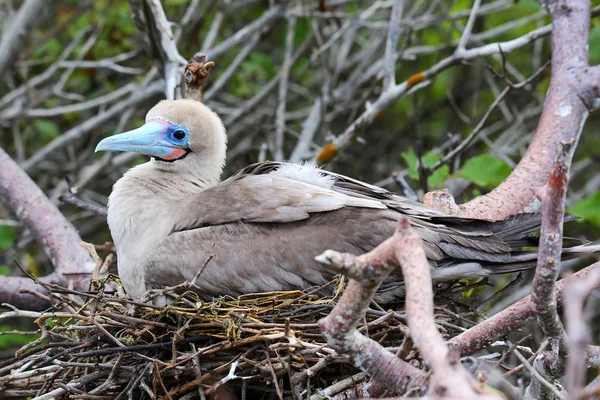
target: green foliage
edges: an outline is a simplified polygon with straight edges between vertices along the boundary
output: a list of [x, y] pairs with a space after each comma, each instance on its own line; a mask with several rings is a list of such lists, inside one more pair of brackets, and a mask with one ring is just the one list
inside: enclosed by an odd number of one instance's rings
[[[446, 164], [439, 168], [427, 179], [428, 187], [434, 189], [441, 188], [444, 181], [449, 176], [449, 168]], [[401, 154], [407, 164], [409, 171], [408, 176], [417, 181], [419, 180], [419, 173], [417, 168], [419, 161], [417, 156], [413, 148], [408, 151]], [[434, 165], [438, 161], [440, 160], [440, 154], [429, 152], [422, 157], [422, 163], [427, 167]]]
[[10, 267], [9, 267], [5, 265], [1, 265], [0, 268], [0, 276], [5, 276], [9, 274], [11, 270]]
[[472, 6], [472, 2], [469, 0], [456, 0], [452, 6], [449, 11], [451, 13], [455, 13], [460, 11], [469, 10], [470, 10]]
[[589, 60], [591, 65], [600, 63], [600, 24], [594, 22], [593, 26], [590, 31], [588, 44], [589, 50]]
[[55, 122], [48, 120], [44, 120], [38, 119], [35, 120], [33, 125], [36, 132], [38, 136], [37, 136], [44, 144], [59, 136], [61, 132], [59, 127]]
[[307, 38], [311, 31], [311, 25], [309, 19], [298, 19], [295, 26], [294, 37], [293, 43], [295, 48], [297, 47]]
[[469, 285], [474, 285], [474, 286], [469, 289], [461, 291], [461, 298], [468, 299], [475, 298], [479, 295], [485, 292], [486, 288], [486, 285], [476, 285], [474, 284], [481, 282], [486, 278], [471, 278], [469, 279], [461, 279], [461, 283], [462, 282]]
[[16, 235], [15, 228], [10, 226], [0, 226], [0, 251], [3, 251], [11, 247], [16, 239]]
[[438, 74], [433, 81], [431, 87], [433, 94], [436, 98], [445, 98], [448, 91], [453, 87], [453, 83], [456, 78], [457, 70], [453, 69], [448, 69]]
[[593, 195], [587, 198], [577, 201], [573, 206], [569, 207], [567, 211], [572, 214], [581, 217], [585, 221], [589, 222], [597, 226], [600, 226], [600, 190]]
[[242, 71], [246, 74], [252, 75], [266, 81], [270, 79], [274, 76], [276, 72], [272, 57], [270, 55], [263, 53], [252, 53], [249, 57], [247, 61], [242, 64]]
[[57, 56], [63, 50], [63, 46], [60, 41], [56, 38], [52, 38], [40, 46], [36, 48], [33, 54], [33, 58], [53, 57]]
[[15, 346], [22, 346], [27, 344], [34, 340], [38, 339], [41, 336], [38, 334], [34, 335], [30, 335], [15, 333], [2, 333], [4, 332], [13, 331], [13, 327], [6, 325], [0, 325], [0, 349], [4, 349]]
[[240, 72], [237, 73], [233, 81], [235, 84], [231, 85], [233, 94], [242, 97], [249, 97], [257, 93], [265, 83], [275, 76], [276, 70], [272, 57], [268, 54], [255, 52], [250, 55], [246, 61], [241, 64], [240, 68]]
[[466, 161], [458, 175], [482, 187], [490, 189], [498, 185], [510, 174], [511, 170], [510, 166], [500, 159], [494, 156], [487, 154], [482, 155], [471, 158]]

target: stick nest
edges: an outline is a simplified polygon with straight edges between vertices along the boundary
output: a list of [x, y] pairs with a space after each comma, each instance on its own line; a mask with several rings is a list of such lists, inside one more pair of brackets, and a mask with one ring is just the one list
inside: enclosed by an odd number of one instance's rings
[[[324, 393], [335, 394], [359, 383], [367, 378], [329, 347], [319, 329], [318, 320], [328, 314], [344, 287], [344, 279], [337, 277], [327, 285], [333, 295], [321, 296], [323, 287], [312, 291], [291, 291], [244, 295], [238, 298], [220, 297], [209, 302], [203, 301], [191, 291], [181, 294], [169, 293], [175, 298], [172, 304], [164, 307], [131, 301], [122, 295], [108, 293], [104, 288], [84, 293], [49, 285], [54, 309], [40, 313], [36, 320], [41, 336], [15, 353], [15, 357], [0, 364], [0, 393], [2, 398], [36, 397], [40, 398], [121, 399], [157, 398], [161, 399], [198, 398], [224, 391], [240, 393], [247, 398], [298, 398], [325, 399]], [[368, 312], [361, 331], [396, 352], [402, 343], [406, 327], [403, 313], [375, 307]], [[120, 289], [117, 277], [110, 276], [103, 282]]]

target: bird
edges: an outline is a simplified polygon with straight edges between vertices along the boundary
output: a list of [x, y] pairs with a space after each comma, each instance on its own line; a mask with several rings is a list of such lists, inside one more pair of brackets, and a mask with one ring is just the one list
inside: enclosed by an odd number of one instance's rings
[[[302, 289], [324, 285], [334, 274], [314, 259], [328, 249], [357, 254], [368, 252], [393, 234], [398, 219], [404, 215], [422, 238], [434, 281], [443, 281], [517, 271], [535, 266], [536, 252], [523, 249], [537, 244], [537, 238], [531, 233], [540, 228], [540, 214], [521, 214], [502, 221], [487, 221], [450, 215], [376, 186], [308, 164], [267, 161], [249, 165], [225, 180], [221, 179], [226, 160], [227, 137], [223, 121], [207, 106], [195, 99], [161, 100], [147, 112], [145, 125], [131, 131], [110, 136], [99, 142], [95, 151], [124, 151], [140, 153], [150, 157], [149, 161], [131, 168], [114, 185], [108, 200], [107, 222], [116, 248], [118, 273], [127, 295], [136, 300], [149, 290], [166, 288], [193, 281], [195, 290], [202, 298], [209, 299], [217, 296]], [[403, 294], [402, 276], [399, 270], [382, 283], [376, 299], [384, 304], [393, 301]]]

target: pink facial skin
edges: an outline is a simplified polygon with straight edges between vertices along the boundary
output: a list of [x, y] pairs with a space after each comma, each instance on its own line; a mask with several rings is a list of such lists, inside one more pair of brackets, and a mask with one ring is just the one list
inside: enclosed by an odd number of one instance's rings
[[186, 154], [186, 150], [184, 149], [178, 148], [174, 148], [171, 153], [170, 153], [165, 157], [161, 157], [165, 160], [169, 161], [178, 159], [182, 157]]

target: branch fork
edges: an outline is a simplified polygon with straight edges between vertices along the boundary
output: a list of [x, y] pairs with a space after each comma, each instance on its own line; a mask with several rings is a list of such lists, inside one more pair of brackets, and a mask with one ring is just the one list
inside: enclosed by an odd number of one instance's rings
[[[411, 228], [408, 219], [400, 218], [394, 235], [372, 251], [360, 256], [339, 253], [329, 250], [316, 258], [335, 272], [343, 273], [352, 279], [336, 306], [327, 317], [319, 322], [322, 331], [331, 346], [386, 387], [397, 393], [404, 393], [411, 389], [421, 393], [427, 392], [433, 395], [442, 395], [499, 399], [496, 395], [482, 392], [477, 383], [461, 364], [458, 354], [449, 349], [436, 327], [433, 311], [433, 293], [430, 269], [420, 236]], [[386, 350], [376, 342], [362, 335], [357, 329], [363, 318], [381, 282], [399, 265], [402, 269], [406, 286], [406, 311], [412, 340], [433, 372], [432, 378]]]

